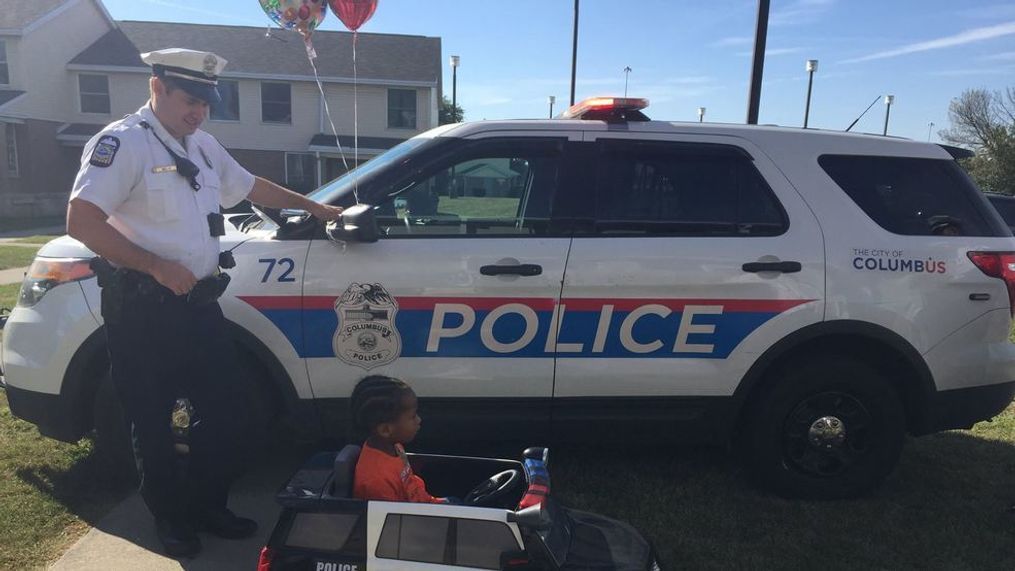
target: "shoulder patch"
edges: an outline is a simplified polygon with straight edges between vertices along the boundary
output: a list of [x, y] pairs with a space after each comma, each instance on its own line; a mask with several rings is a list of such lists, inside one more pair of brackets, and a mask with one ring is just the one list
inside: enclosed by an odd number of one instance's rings
[[89, 162], [91, 165], [104, 168], [110, 166], [113, 162], [120, 145], [120, 139], [111, 135], [104, 135], [99, 140], [92, 152]]

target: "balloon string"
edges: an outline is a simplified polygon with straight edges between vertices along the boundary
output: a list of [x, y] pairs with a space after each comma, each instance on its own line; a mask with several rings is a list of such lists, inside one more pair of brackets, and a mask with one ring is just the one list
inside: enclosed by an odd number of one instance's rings
[[[357, 64], [356, 50], [358, 37], [358, 32], [353, 30], [352, 57], [354, 80], [354, 165], [358, 167], [358, 87]], [[353, 181], [353, 187], [354, 195], [358, 197], [358, 176]]]
[[[332, 132], [335, 139], [335, 143], [339, 151], [342, 162], [347, 173], [350, 170], [345, 157], [343, 148], [340, 143], [336, 128], [333, 121], [317, 68], [313, 58], [308, 58], [313, 69], [317, 86], [318, 86], [325, 112], [327, 118]], [[357, 187], [354, 184], [354, 196], [357, 204], [359, 203]]]

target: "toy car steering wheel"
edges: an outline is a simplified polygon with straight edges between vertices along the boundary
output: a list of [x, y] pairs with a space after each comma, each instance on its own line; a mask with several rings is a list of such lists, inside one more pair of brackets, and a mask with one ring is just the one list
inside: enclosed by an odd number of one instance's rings
[[523, 482], [523, 477], [521, 471], [514, 469], [510, 469], [498, 473], [477, 485], [463, 500], [464, 505], [488, 507], [495, 507], [510, 494], [520, 487]]

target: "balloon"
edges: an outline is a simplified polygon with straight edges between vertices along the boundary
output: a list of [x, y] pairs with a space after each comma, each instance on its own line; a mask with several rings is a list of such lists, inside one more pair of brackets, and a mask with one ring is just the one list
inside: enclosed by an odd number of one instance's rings
[[297, 30], [307, 36], [322, 23], [327, 12], [327, 5], [326, 0], [259, 0], [260, 5], [271, 20], [281, 27], [288, 30]]
[[378, 0], [327, 0], [332, 10], [345, 25], [350, 30], [354, 32], [372, 17], [377, 7]]

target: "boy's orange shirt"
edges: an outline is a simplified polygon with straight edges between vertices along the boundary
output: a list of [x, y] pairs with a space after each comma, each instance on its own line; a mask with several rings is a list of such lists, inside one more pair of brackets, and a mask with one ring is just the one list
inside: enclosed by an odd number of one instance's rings
[[432, 496], [427, 492], [424, 481], [412, 471], [401, 444], [395, 444], [398, 456], [391, 456], [371, 446], [364, 442], [355, 470], [353, 492], [354, 497], [371, 500], [405, 501], [427, 503], [443, 503], [443, 500]]

